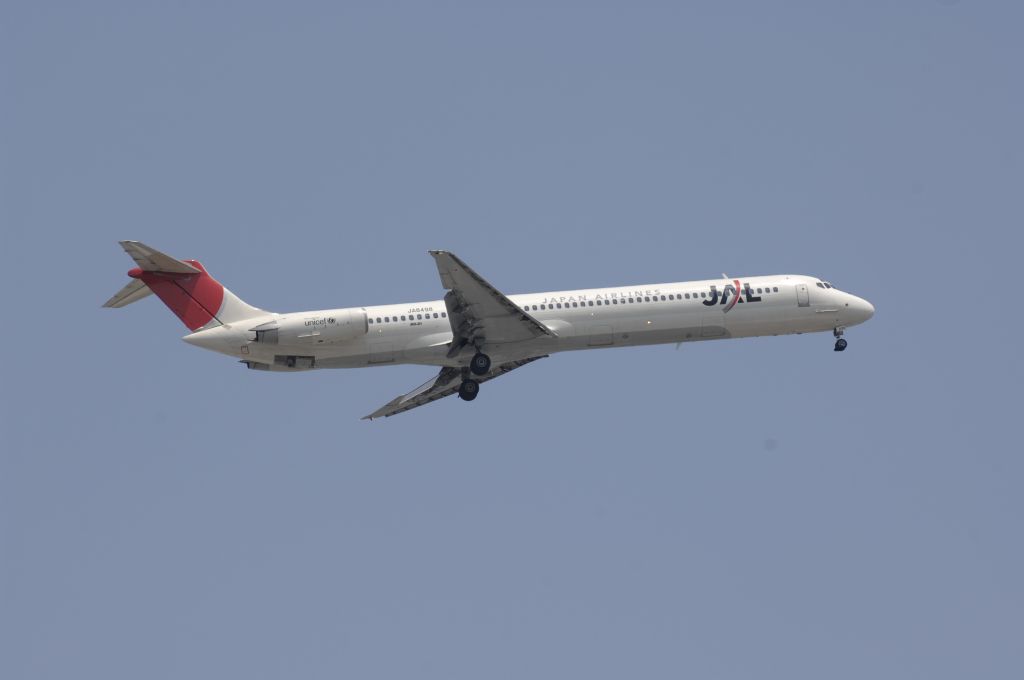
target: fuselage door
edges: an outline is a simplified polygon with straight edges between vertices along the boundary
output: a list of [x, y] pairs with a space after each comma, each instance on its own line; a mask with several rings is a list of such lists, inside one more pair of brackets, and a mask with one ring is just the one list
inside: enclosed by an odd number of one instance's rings
[[796, 286], [798, 305], [798, 307], [809, 307], [809, 291], [807, 283], [798, 283]]

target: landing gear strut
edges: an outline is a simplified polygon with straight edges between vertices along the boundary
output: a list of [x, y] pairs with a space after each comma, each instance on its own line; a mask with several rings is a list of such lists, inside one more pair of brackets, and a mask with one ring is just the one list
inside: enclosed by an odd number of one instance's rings
[[841, 326], [839, 326], [834, 329], [834, 336], [836, 339], [834, 351], [841, 352], [845, 350], [848, 344], [846, 340], [842, 337], [845, 329]]
[[467, 401], [471, 401], [475, 399], [479, 392], [479, 384], [477, 381], [470, 378], [464, 379], [459, 388], [458, 394], [461, 399]]
[[491, 360], [488, 355], [478, 351], [472, 358], [470, 362], [470, 369], [473, 374], [480, 376], [485, 375], [490, 371], [491, 365]]

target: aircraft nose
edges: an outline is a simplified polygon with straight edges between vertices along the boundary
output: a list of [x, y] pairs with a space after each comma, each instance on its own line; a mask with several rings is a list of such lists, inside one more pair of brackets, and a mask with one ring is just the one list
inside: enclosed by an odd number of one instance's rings
[[853, 317], [853, 323], [862, 323], [870, 319], [874, 316], [875, 310], [874, 306], [866, 300], [852, 295], [852, 299], [849, 305]]

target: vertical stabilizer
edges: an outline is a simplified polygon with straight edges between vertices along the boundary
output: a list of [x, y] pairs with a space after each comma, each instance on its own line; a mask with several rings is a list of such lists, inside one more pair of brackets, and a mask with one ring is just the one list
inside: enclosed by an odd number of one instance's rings
[[249, 305], [228, 290], [208, 273], [203, 265], [195, 260], [179, 260], [137, 241], [120, 241], [121, 245], [138, 266], [127, 273], [134, 280], [105, 303], [104, 307], [121, 307], [141, 299], [151, 293], [156, 294], [173, 313], [192, 331], [265, 315], [264, 311]]

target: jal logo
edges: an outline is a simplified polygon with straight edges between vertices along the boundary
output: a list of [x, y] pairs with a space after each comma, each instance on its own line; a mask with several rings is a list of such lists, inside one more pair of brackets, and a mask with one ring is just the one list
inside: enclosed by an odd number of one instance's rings
[[[703, 305], [707, 306], [724, 305], [723, 312], [727, 314], [737, 303], [750, 302], [758, 302], [763, 299], [759, 296], [755, 295], [751, 289], [749, 284], [741, 284], [739, 280], [734, 280], [732, 284], [726, 285], [720, 292], [715, 284], [710, 286], [710, 294], [709, 298], [702, 301]], [[736, 291], [743, 291], [741, 295]]]

